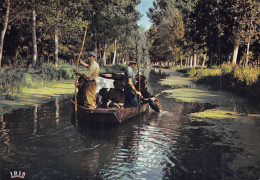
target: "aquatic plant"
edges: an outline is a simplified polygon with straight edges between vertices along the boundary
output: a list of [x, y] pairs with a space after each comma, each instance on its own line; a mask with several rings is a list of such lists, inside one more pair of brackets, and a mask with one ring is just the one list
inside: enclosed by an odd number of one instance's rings
[[120, 73], [125, 71], [123, 70], [125, 70], [127, 66], [125, 65], [121, 65], [117, 64], [113, 66], [111, 65], [107, 65], [103, 67], [100, 71], [100, 73]]

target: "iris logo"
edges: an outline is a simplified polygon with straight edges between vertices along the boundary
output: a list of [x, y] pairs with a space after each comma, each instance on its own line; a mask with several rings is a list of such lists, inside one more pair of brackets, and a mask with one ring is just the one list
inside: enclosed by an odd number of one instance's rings
[[26, 174], [25, 172], [17, 171], [12, 171], [14, 172], [10, 172], [11, 176], [11, 178], [19, 178], [24, 179], [24, 178]]

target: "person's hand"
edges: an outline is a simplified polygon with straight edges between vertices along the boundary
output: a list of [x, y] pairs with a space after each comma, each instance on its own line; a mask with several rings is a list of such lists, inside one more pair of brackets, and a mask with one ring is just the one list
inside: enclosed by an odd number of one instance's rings
[[142, 96], [142, 95], [140, 91], [137, 91], [136, 94], [140, 96], [141, 98]]

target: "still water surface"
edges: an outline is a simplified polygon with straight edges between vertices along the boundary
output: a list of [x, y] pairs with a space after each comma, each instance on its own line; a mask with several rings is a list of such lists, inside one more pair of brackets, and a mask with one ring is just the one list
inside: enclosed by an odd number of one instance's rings
[[[158, 96], [164, 111], [160, 113], [150, 111], [144, 115], [128, 121], [120, 125], [93, 125], [86, 123], [76, 122], [73, 117], [72, 106], [70, 102], [71, 97], [66, 96], [57, 98], [53, 101], [48, 103], [34, 106], [30, 108], [17, 110], [12, 113], [0, 116], [0, 179], [10, 179], [10, 171], [17, 171], [26, 172], [26, 179], [150, 179], [240, 179], [248, 178], [257, 179], [259, 175], [259, 150], [256, 145], [259, 141], [259, 122], [234, 122], [227, 120], [222, 123], [218, 120], [212, 121], [194, 122], [190, 120], [188, 114], [215, 107], [216, 105], [196, 103], [186, 103], [170, 99], [163, 94]], [[166, 88], [158, 85], [157, 81], [161, 78], [157, 73], [148, 71], [146, 75], [149, 79], [149, 88], [153, 95]], [[237, 128], [245, 127], [245, 123], [248, 129], [244, 129], [247, 134], [245, 138], [239, 133]], [[250, 153], [244, 146], [251, 146], [255, 151]], [[242, 139], [247, 138], [247, 145]], [[235, 167], [234, 162], [240, 164]], [[246, 161], [249, 165], [242, 165]]]

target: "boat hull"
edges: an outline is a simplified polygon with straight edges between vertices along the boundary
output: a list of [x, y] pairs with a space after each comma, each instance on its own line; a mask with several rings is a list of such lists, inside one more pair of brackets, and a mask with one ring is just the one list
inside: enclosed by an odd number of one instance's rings
[[[78, 105], [77, 108], [77, 112], [75, 112], [78, 120], [89, 122], [108, 123], [121, 123], [126, 120], [132, 118], [141, 114], [147, 111], [149, 107], [149, 106], [148, 102], [147, 104], [142, 104], [140, 107], [124, 108], [119, 109], [115, 108], [103, 108], [89, 109]], [[75, 107], [75, 102], [72, 100], [73, 107]]]

